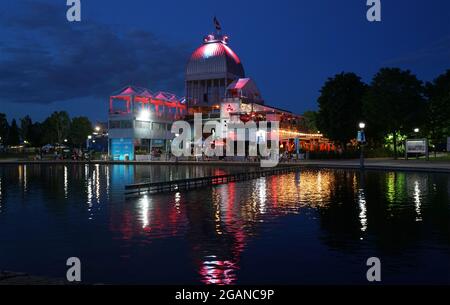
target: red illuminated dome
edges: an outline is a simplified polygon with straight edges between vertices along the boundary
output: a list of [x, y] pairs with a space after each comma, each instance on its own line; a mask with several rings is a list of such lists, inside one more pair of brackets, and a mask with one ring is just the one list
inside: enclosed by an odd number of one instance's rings
[[233, 79], [246, 77], [243, 66], [239, 58], [233, 50], [227, 45], [228, 37], [217, 34], [205, 36], [203, 45], [194, 51], [188, 63], [186, 70], [186, 81], [195, 80], [218, 79]]

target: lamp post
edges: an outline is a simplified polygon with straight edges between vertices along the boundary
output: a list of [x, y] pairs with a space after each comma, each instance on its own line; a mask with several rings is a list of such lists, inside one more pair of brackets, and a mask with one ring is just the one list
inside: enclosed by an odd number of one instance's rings
[[[413, 131], [415, 135], [414, 138], [417, 139], [418, 139], [420, 130], [419, 128], [414, 128]], [[419, 153], [416, 153], [416, 159], [419, 159]]]
[[358, 135], [357, 139], [360, 144], [360, 169], [364, 169], [364, 145], [366, 141], [365, 136], [364, 130], [366, 125], [364, 122], [360, 122], [359, 124], [359, 128]]
[[86, 142], [86, 147], [89, 151], [90, 144], [90, 140], [92, 140], [92, 135], [88, 135]]

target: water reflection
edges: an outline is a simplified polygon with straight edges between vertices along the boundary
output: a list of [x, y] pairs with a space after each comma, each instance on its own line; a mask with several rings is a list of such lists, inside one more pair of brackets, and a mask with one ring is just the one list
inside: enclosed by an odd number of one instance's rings
[[64, 166], [64, 195], [67, 200], [68, 194], [68, 187], [69, 189], [68, 180], [68, 171], [67, 166]]
[[149, 208], [150, 206], [150, 197], [149, 199], [148, 195], [144, 195], [140, 201], [139, 203], [141, 211], [142, 224], [142, 228], [145, 229], [149, 226], [149, 215], [148, 215], [150, 212]]
[[19, 165], [18, 168], [19, 183], [23, 189], [22, 195], [23, 194], [24, 196], [27, 192], [28, 179], [27, 178], [27, 165]]
[[416, 221], [421, 221], [421, 197], [420, 199], [421, 193], [419, 183], [420, 182], [416, 181], [414, 183], [414, 196], [416, 215], [417, 213]]
[[[364, 232], [367, 230], [367, 208], [366, 204], [365, 187], [365, 175], [362, 171], [362, 173], [359, 173], [359, 185], [354, 184], [354, 188], [358, 190], [358, 203], [360, 211], [359, 216], [361, 227], [361, 231]], [[356, 177], [354, 177], [354, 182], [356, 182]]]
[[2, 178], [0, 175], [0, 213], [2, 213], [2, 196], [3, 198], [2, 189]]
[[[246, 271], [243, 267], [243, 253], [258, 241], [270, 245], [259, 255], [271, 254], [271, 264], [297, 260], [295, 256], [314, 255], [308, 247], [317, 248], [317, 243], [329, 250], [352, 255], [368, 247], [373, 252], [410, 252], [420, 248], [419, 244], [433, 241], [436, 249], [447, 249], [450, 242], [448, 176], [410, 173], [359, 172], [344, 170], [309, 170], [277, 176], [271, 176], [240, 183], [234, 183], [192, 191], [148, 196], [127, 200], [123, 196], [123, 185], [143, 181], [158, 181], [227, 173], [243, 169], [237, 168], [150, 166], [51, 165], [47, 166], [24, 166], [0, 168], [0, 216], [3, 221], [19, 216], [26, 220], [26, 204], [17, 204], [37, 201], [35, 216], [48, 220], [57, 214], [62, 220], [57, 223], [49, 222], [51, 232], [65, 239], [64, 228], [72, 226], [77, 238], [84, 240], [86, 235], [82, 235], [86, 221], [95, 225], [89, 233], [96, 242], [84, 250], [87, 256], [95, 257], [96, 252], [106, 252], [120, 260], [114, 264], [125, 264], [132, 259], [146, 264], [146, 255], [158, 260], [161, 268], [170, 268], [175, 261], [186, 256], [194, 264], [197, 281], [208, 284], [235, 284]], [[281, 227], [286, 237], [285, 248], [273, 251], [271, 237]], [[288, 238], [294, 232], [300, 232], [304, 238], [296, 244]], [[271, 266], [261, 259], [258, 271], [270, 273]], [[174, 244], [182, 241], [186, 251], [179, 251]], [[5, 257], [6, 253], [0, 253], [0, 259], [15, 261], [12, 256]], [[152, 270], [138, 270], [151, 277]], [[0, 221], [0, 231], [9, 228]], [[22, 225], [33, 228], [31, 220]], [[25, 239], [17, 239], [17, 243], [28, 243]], [[362, 248], [361, 242], [373, 242]], [[136, 258], [136, 253], [144, 253], [142, 258]], [[27, 199], [19, 196], [28, 193]], [[289, 257], [283, 253], [295, 253]], [[6, 237], [1, 235], [0, 242]], [[438, 235], [440, 243], [435, 240]]]
[[360, 210], [359, 217], [361, 225], [361, 230], [362, 232], [366, 231], [367, 227], [367, 214], [366, 201], [364, 191], [364, 189], [358, 189], [358, 201]]

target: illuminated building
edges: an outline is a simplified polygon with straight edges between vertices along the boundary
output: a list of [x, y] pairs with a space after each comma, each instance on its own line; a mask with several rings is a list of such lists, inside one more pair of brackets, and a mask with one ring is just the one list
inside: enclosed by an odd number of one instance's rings
[[216, 33], [210, 34], [205, 37], [202, 45], [193, 52], [188, 62], [186, 69], [186, 97], [190, 112], [200, 112], [207, 113], [218, 109], [220, 104], [225, 97], [226, 89], [231, 83], [237, 79], [245, 77], [244, 69], [240, 59], [236, 54], [228, 45], [228, 36]]
[[[205, 37], [201, 46], [192, 53], [186, 67], [185, 82], [185, 89], [186, 99], [179, 98], [173, 94], [162, 92], [152, 93], [149, 89], [128, 86], [110, 97], [109, 108], [109, 154], [112, 159], [123, 160], [148, 160], [154, 152], [169, 152], [171, 140], [175, 137], [171, 132], [172, 123], [176, 120], [184, 119], [193, 122], [193, 113], [202, 113], [204, 121], [213, 119], [221, 123], [216, 133], [218, 137], [227, 137], [227, 125], [229, 121], [239, 120], [245, 123], [251, 120], [257, 123], [261, 121], [279, 121], [280, 126], [279, 135], [281, 152], [288, 152], [292, 154], [307, 151], [327, 151], [334, 150], [334, 146], [319, 133], [309, 133], [305, 126], [303, 117], [287, 111], [266, 104], [254, 80], [245, 76], [244, 67], [239, 57], [228, 45], [229, 37], [218, 32], [210, 34]], [[204, 134], [204, 139], [210, 135]]]
[[152, 153], [157, 155], [169, 151], [170, 143], [174, 136], [171, 132], [171, 128], [173, 121], [181, 119], [185, 116], [187, 107], [184, 101], [173, 94], [164, 92], [153, 93], [147, 89], [130, 86], [129, 86], [110, 96], [109, 107], [109, 155], [115, 160], [146, 160]]
[[[326, 139], [319, 133], [310, 133], [305, 126], [303, 116], [265, 104], [261, 94], [253, 79], [245, 77], [244, 67], [239, 57], [228, 45], [229, 37], [218, 32], [207, 35], [204, 39], [203, 44], [192, 53], [186, 68], [186, 97], [188, 105], [188, 119], [192, 120], [192, 113], [203, 113], [204, 120], [215, 119], [220, 121], [221, 131], [216, 132], [217, 137], [228, 138], [227, 124], [231, 121], [241, 121], [245, 123], [253, 119], [258, 125], [258, 121], [280, 121], [280, 152], [296, 153], [303, 151], [329, 151], [335, 149], [333, 144]], [[203, 134], [205, 139], [210, 134]]]

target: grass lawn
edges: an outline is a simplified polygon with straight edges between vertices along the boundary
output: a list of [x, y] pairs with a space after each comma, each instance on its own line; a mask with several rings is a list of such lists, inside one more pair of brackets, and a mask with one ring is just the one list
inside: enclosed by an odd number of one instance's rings
[[[450, 161], [450, 153], [443, 152], [439, 153], [436, 154], [436, 158], [433, 152], [431, 152], [429, 156], [429, 161], [432, 162], [434, 161], [439, 162], [446, 161]], [[426, 158], [425, 156], [421, 156], [420, 155], [419, 160], [426, 160]], [[416, 160], [416, 158], [414, 157], [409, 157], [410, 160]]]

